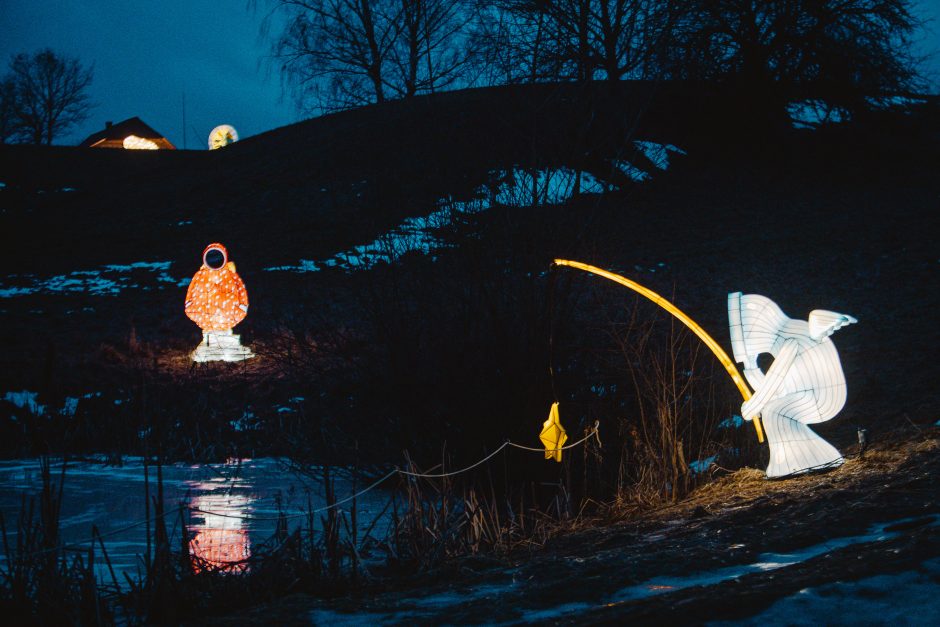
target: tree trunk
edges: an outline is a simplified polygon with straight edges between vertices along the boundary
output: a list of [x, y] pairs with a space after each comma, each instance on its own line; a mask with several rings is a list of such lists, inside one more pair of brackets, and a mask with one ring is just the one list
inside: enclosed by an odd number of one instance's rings
[[368, 75], [373, 85], [376, 101], [380, 103], [385, 101], [382, 79], [382, 57], [376, 37], [375, 29], [370, 0], [359, 0], [360, 15], [370, 54], [371, 65], [368, 69]]

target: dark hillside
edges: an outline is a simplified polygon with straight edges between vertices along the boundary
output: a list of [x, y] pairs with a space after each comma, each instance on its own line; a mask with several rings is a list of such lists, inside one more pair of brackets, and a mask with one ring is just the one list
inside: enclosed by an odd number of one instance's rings
[[[935, 104], [808, 131], [743, 127], [738, 116], [746, 101], [686, 86], [625, 83], [587, 86], [547, 85], [452, 92], [332, 115], [265, 133], [216, 152], [139, 154], [60, 148], [1, 147], [0, 153], [0, 268], [1, 391], [32, 390], [50, 407], [61, 407], [64, 398], [104, 392], [79, 402], [78, 416], [67, 430], [24, 425], [21, 409], [0, 400], [4, 453], [32, 451], [65, 439], [80, 449], [136, 450], [138, 432], [157, 416], [174, 416], [169, 441], [185, 430], [199, 446], [173, 450], [179, 455], [218, 454], [247, 444], [266, 452], [300, 446], [313, 456], [359, 441], [378, 458], [396, 457], [403, 448], [439, 451], [439, 441], [465, 438], [455, 458], [473, 458], [505, 437], [533, 441], [552, 393], [546, 373], [549, 304], [554, 306], [559, 386], [572, 409], [567, 420], [571, 434], [598, 418], [611, 439], [620, 433], [614, 420], [634, 415], [637, 399], [622, 387], [611, 397], [597, 396], [596, 382], [623, 382], [636, 364], [614, 350], [633, 311], [634, 298], [589, 277], [559, 272], [550, 304], [548, 262], [559, 255], [622, 271], [677, 302], [727, 347], [725, 294], [736, 289], [769, 295], [794, 317], [818, 307], [851, 313], [861, 322], [835, 337], [849, 379], [850, 399], [843, 416], [820, 429], [847, 447], [861, 424], [876, 434], [903, 422], [930, 423], [938, 414], [937, 369], [929, 348], [938, 345], [937, 302], [938, 115]], [[183, 280], [197, 270], [201, 250], [211, 240], [226, 243], [248, 287], [253, 310], [238, 330], [263, 358], [244, 366], [191, 368], [186, 355], [198, 341], [198, 329], [182, 316]], [[453, 220], [435, 231], [442, 247], [432, 255], [406, 254], [394, 266], [350, 273], [334, 268], [309, 273], [264, 270], [328, 258], [378, 237], [408, 217], [425, 216], [443, 206], [454, 206]], [[602, 186], [558, 204], [523, 207], [498, 195], [514, 172], [563, 170], [587, 172]], [[74, 279], [74, 272], [95, 272], [124, 286], [116, 295], [48, 289], [50, 278]], [[728, 416], [737, 407], [733, 389], [718, 372], [702, 379], [717, 394], [707, 414]], [[634, 140], [676, 145], [667, 170], [659, 170]], [[231, 424], [249, 409], [258, 420], [251, 433], [235, 433]], [[101, 270], [104, 265], [169, 263], [162, 269]], [[640, 184], [614, 164], [627, 161], [650, 177]], [[662, 322], [659, 312], [641, 305], [635, 312], [646, 323]], [[295, 396], [305, 398], [299, 413], [277, 411]], [[45, 281], [44, 289], [11, 293]]]
[[[466, 199], [495, 170], [519, 165], [542, 167], [566, 164], [592, 170], [599, 176], [617, 176], [605, 160], [621, 153], [632, 137], [686, 145], [707, 125], [727, 126], [728, 119], [715, 118], [724, 100], [702, 88], [634, 83], [615, 85], [539, 85], [450, 92], [340, 113], [277, 129], [213, 153], [177, 151], [148, 154], [71, 149], [2, 146], [0, 162], [9, 197], [3, 204], [17, 212], [42, 209], [45, 224], [40, 238], [62, 250], [63, 258], [80, 245], [74, 229], [77, 223], [85, 236], [109, 241], [107, 254], [101, 249], [101, 262], [166, 255], [169, 250], [186, 255], [193, 244], [223, 229], [233, 246], [245, 252], [264, 247], [264, 261], [294, 261], [298, 255], [320, 256], [355, 244], [394, 225], [404, 216], [420, 214], [445, 194]], [[10, 270], [33, 269], [47, 260], [24, 260], [16, 254], [3, 260]], [[187, 218], [194, 222], [183, 236], [168, 223]], [[30, 223], [23, 223], [18, 240], [22, 246], [30, 243]], [[272, 226], [272, 222], [291, 224], [289, 238]], [[71, 195], [47, 193], [64, 188], [75, 188]], [[89, 215], [96, 217], [93, 233], [88, 230]], [[46, 196], [18, 195], [44, 189]], [[630, 157], [643, 160], [632, 148]]]

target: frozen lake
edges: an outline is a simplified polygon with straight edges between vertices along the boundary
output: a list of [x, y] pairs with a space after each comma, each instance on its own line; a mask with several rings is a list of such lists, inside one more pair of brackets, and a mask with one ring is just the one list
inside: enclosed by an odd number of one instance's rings
[[[187, 515], [191, 552], [214, 566], [225, 567], [251, 557], [253, 548], [275, 535], [279, 509], [287, 515], [289, 531], [307, 524], [306, 511], [325, 506], [322, 482], [290, 470], [287, 464], [274, 458], [234, 460], [220, 464], [176, 464], [163, 467], [164, 504], [168, 513], [183, 505], [194, 509]], [[144, 469], [141, 458], [125, 458], [123, 465], [116, 466], [94, 461], [69, 462], [66, 469], [60, 528], [61, 543], [87, 549], [93, 524], [98, 527], [119, 580], [124, 583], [123, 570], [136, 579], [147, 544]], [[38, 496], [42, 483], [39, 459], [0, 461], [0, 506], [12, 547], [23, 496]], [[363, 532], [385, 508], [390, 494], [377, 488], [357, 498], [358, 524]], [[348, 473], [340, 471], [335, 480], [336, 499], [340, 500], [353, 494], [353, 482]], [[179, 513], [166, 517], [173, 547], [179, 546]], [[156, 466], [149, 468], [151, 497], [156, 495]], [[61, 461], [52, 464], [52, 482], [59, 483]], [[383, 538], [388, 528], [380, 522], [373, 530], [373, 536]], [[97, 562], [99, 577], [109, 576], [106, 565]], [[353, 502], [340, 504], [339, 511], [349, 511]], [[315, 526], [321, 532], [320, 514], [315, 514]], [[363, 489], [361, 481], [355, 490]]]

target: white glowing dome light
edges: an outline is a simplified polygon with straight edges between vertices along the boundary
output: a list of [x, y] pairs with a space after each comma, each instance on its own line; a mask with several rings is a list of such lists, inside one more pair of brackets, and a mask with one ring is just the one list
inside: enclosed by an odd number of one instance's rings
[[216, 127], [209, 133], [208, 144], [210, 150], [217, 149], [238, 141], [238, 135], [236, 130], [230, 125], [224, 124]]
[[[841, 465], [844, 460], [839, 451], [812, 431], [808, 425], [830, 420], [843, 409], [847, 396], [847, 385], [835, 346], [829, 337], [834, 331], [858, 321], [851, 316], [823, 310], [814, 310], [809, 314], [808, 321], [791, 319], [771, 300], [763, 296], [736, 292], [728, 296], [729, 319], [733, 352], [736, 361], [744, 364], [744, 375], [755, 390], [754, 395], [742, 405], [741, 414], [745, 420], [751, 420], [759, 414], [763, 422], [770, 451], [770, 462], [766, 471], [767, 477], [781, 477]], [[758, 364], [758, 356], [765, 353], [773, 354], [774, 360], [765, 374]]]
[[148, 139], [136, 136], [137, 135], [129, 135], [123, 139], [123, 146], [125, 149], [138, 150], [156, 150], [160, 148], [156, 143]]

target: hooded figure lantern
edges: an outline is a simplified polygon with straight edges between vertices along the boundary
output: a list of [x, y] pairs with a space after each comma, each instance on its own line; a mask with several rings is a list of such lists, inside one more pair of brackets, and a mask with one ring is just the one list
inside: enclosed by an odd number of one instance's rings
[[248, 309], [248, 297], [244, 284], [236, 271], [235, 264], [229, 260], [226, 248], [221, 243], [211, 243], [203, 252], [203, 264], [193, 277], [187, 292], [185, 304], [185, 314], [203, 330], [203, 341], [192, 354], [193, 360], [199, 362], [220, 360], [229, 361], [240, 361], [254, 356], [250, 349], [241, 346], [239, 336], [232, 334], [232, 328], [246, 317]]

